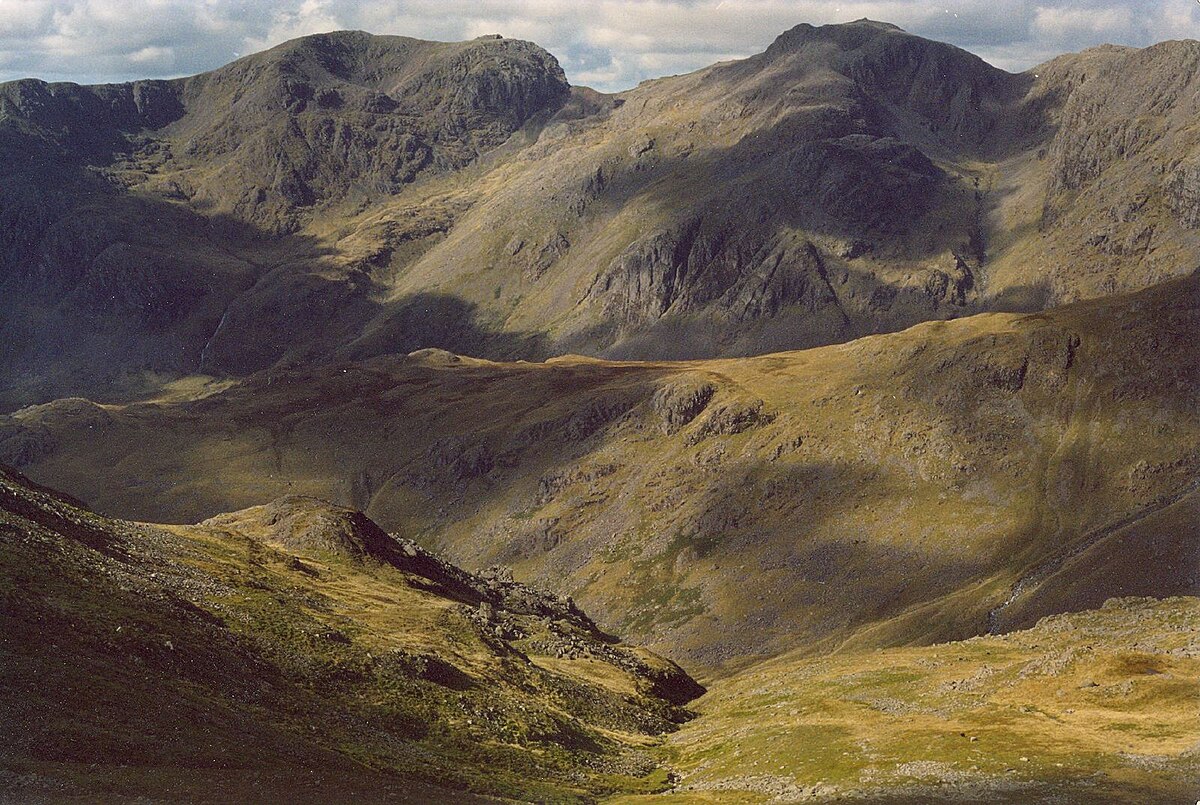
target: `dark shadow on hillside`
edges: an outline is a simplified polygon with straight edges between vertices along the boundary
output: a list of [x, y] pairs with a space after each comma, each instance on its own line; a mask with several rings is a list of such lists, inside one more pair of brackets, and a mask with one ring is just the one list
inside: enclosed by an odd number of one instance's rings
[[269, 232], [227, 215], [202, 216], [185, 206], [153, 196], [126, 192], [79, 169], [61, 165], [49, 175], [17, 174], [0, 191], [0, 341], [8, 347], [0, 351], [0, 412], [73, 395], [113, 403], [152, 395], [162, 382], [190, 374], [242, 377], [275, 365], [309, 365], [345, 357], [362, 358], [432, 347], [487, 357], [525, 357], [543, 354], [540, 337], [491, 331], [479, 320], [473, 304], [445, 294], [420, 294], [396, 301], [383, 301], [387, 292], [371, 278], [369, 267], [355, 265], [312, 236]]
[[[267, 278], [287, 274], [308, 285], [313, 307], [332, 296], [317, 278], [336, 270], [330, 252], [308, 237], [274, 237], [228, 216], [206, 217], [161, 199], [123, 192], [98, 179], [71, 174], [56, 191], [44, 192], [38, 185], [8, 183], [0, 209], [0, 222], [14, 238], [2, 254], [0, 338], [15, 347], [0, 355], [2, 410], [74, 394], [109, 401], [137, 395], [139, 386], [152, 387], [157, 380], [200, 372], [221, 373], [223, 360], [214, 346], [237, 313], [236, 305]], [[280, 339], [293, 333], [278, 326], [289, 310], [302, 312], [303, 300], [279, 300], [275, 320], [241, 322], [240, 336], [268, 361], [284, 351]], [[321, 335], [323, 322], [309, 320], [307, 331]]]
[[1041, 311], [1052, 305], [1055, 298], [1048, 281], [1043, 281], [1036, 284], [1018, 286], [1004, 289], [1001, 293], [983, 300], [981, 307], [984, 312], [1019, 313], [1031, 313]]
[[[768, 656], [799, 647], [830, 649], [864, 627], [901, 616], [914, 607], [933, 603], [995, 572], [984, 560], [972, 560], [954, 551], [941, 550], [937, 540], [929, 544], [884, 542], [868, 527], [858, 526], [904, 497], [893, 493], [898, 485], [911, 485], [916, 492], [922, 484], [886, 468], [844, 458], [829, 459], [733, 460], [712, 467], [708, 489], [688, 500], [683, 518], [678, 518], [668, 551], [660, 561], [672, 583], [682, 585], [693, 568], [719, 566], [728, 580], [721, 598], [734, 600], [734, 611], [748, 613], [733, 621], [711, 623], [713, 638], [691, 652], [688, 660], [710, 667], [726, 666], [748, 656]], [[941, 622], [926, 624], [909, 635], [916, 642], [968, 638], [983, 631], [983, 617], [947, 614]], [[787, 446], [790, 434], [776, 433], [775, 441]], [[737, 585], [737, 580], [754, 579], [751, 585]], [[678, 624], [685, 635], [688, 624]]]
[[491, 329], [481, 323], [477, 305], [455, 296], [439, 293], [416, 293], [377, 307], [376, 314], [363, 334], [335, 353], [340, 359], [357, 360], [390, 354], [404, 354], [421, 349], [436, 348], [459, 354], [499, 360], [536, 359], [545, 355], [545, 335], [538, 333], [517, 333]]
[[[454, 65], [420, 62], [430, 73], [407, 89], [434, 108], [397, 111], [408, 102], [352, 83], [345, 67], [328, 49], [349, 44], [365, 53], [372, 37], [351, 33], [311, 38], [197, 78], [93, 86], [25, 80], [0, 84], [0, 300], [0, 342], [14, 347], [0, 351], [0, 411], [75, 393], [115, 401], [150, 392], [165, 379], [195, 373], [242, 376], [281, 362], [300, 364], [322, 361], [363, 335], [369, 321], [391, 310], [370, 271], [296, 230], [319, 205], [363, 194], [377, 198], [396, 194], [422, 174], [449, 172], [473, 163], [525, 124], [552, 114], [566, 101], [566, 87], [555, 67], [519, 44], [504, 81], [478, 93], [438, 79]], [[486, 327], [464, 306], [425, 297], [398, 302], [399, 311], [373, 333], [372, 354], [435, 345], [497, 355], [528, 351], [534, 346], [505, 337], [493, 346]], [[306, 82], [277, 82], [270, 68], [296, 55], [332, 85], [320, 93]], [[402, 47], [374, 53], [395, 71], [408, 52]], [[228, 116], [231, 104], [262, 95], [247, 111], [254, 121]], [[265, 131], [270, 144], [247, 142]]]
[[[898, 363], [892, 397], [923, 425], [955, 436], [965, 482], [983, 490], [1006, 487], [1015, 501], [1004, 570], [1013, 577], [1012, 598], [989, 612], [989, 630], [1001, 631], [1029, 626], [1045, 615], [1097, 606], [1113, 596], [1195, 591], [1194, 565], [1180, 559], [1188, 518], [1178, 511], [1195, 504], [1194, 449], [1187, 439], [1154, 441], [1195, 418], [1198, 357], [1192, 332], [1200, 306], [1199, 283], [1193, 278], [1178, 278], [1127, 295], [1079, 302], [1020, 318], [1012, 328], [948, 345], [933, 340]], [[1158, 435], [1127, 424], [1160, 421]]]

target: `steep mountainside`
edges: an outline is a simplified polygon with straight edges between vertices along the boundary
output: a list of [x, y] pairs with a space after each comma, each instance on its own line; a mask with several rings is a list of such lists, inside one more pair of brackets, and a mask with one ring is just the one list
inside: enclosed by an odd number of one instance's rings
[[909, 35], [891, 25], [864, 21], [831, 27], [796, 26], [758, 56], [660, 80], [611, 96], [568, 86], [552, 56], [527, 43], [491, 37], [453, 45], [351, 32], [306, 37], [194, 78], [90, 88], [25, 80], [0, 85], [0, 340], [0, 410], [76, 393], [115, 400], [188, 374], [241, 376], [272, 366], [393, 354], [431, 346], [489, 358], [537, 358], [569, 351], [618, 358], [694, 358], [753, 354], [829, 343], [982, 310], [1026, 310], [1141, 288], [1194, 269], [1200, 255], [1195, 115], [1198, 43], [1170, 42], [1142, 50], [1103, 48], [1060, 58], [1022, 75], [1009, 75], [956, 48]]
[[0, 683], [0, 786], [7, 801], [368, 801], [372, 802], [495, 801], [494, 795], [533, 801], [589, 801], [604, 793], [650, 791], [665, 786], [668, 776], [645, 750], [689, 716], [681, 706], [704, 690], [670, 662], [604, 635], [572, 602], [513, 582], [504, 572], [473, 576], [382, 530], [361, 514], [307, 498], [293, 497], [191, 526], [168, 528], [101, 518], [7, 470], [0, 469], [0, 603], [4, 673]]
[[[997, 164], [994, 174], [997, 189], [990, 210], [994, 257], [987, 281], [991, 295], [1026, 304], [1049, 304], [1144, 287], [1195, 268], [1200, 261], [1200, 188], [1194, 166], [1200, 154], [1200, 138], [1191, 122], [1200, 111], [1200, 43], [1193, 41], [1164, 42], [1145, 49], [1104, 47], [1058, 58], [1029, 72], [1037, 77], [1029, 103], [1050, 109], [1054, 135], [1037, 148]], [[1026, 299], [1016, 298], [1019, 289], [1025, 289]]]
[[[0, 337], [11, 347], [0, 352], [0, 368], [10, 400], [46, 399], [64, 389], [104, 388], [111, 394], [167, 376], [219, 369], [261, 368], [288, 354], [325, 353], [354, 336], [374, 309], [372, 281], [362, 267], [331, 257], [328, 244], [299, 230], [319, 218], [336, 219], [378, 197], [389, 197], [420, 178], [455, 171], [504, 141], [530, 118], [555, 111], [570, 92], [556, 60], [533, 44], [488, 37], [455, 45], [345, 31], [296, 40], [195, 78], [94, 87], [21, 81], [0, 85], [0, 147], [5, 163], [0, 202]], [[217, 339], [227, 327], [236, 334], [232, 343]]]
[[353, 506], [476, 569], [498, 562], [574, 596], [607, 628], [636, 637], [695, 667], [717, 670], [788, 650], [926, 643], [1027, 626], [1046, 614], [1100, 605], [1108, 596], [1194, 594], [1199, 591], [1200, 352], [1192, 335], [1200, 324], [1200, 277], [1192, 276], [1134, 294], [1069, 305], [1043, 314], [988, 314], [819, 349], [747, 359], [669, 363], [614, 363], [578, 358], [504, 365], [431, 351], [361, 363], [263, 373], [202, 398], [103, 406], [78, 398], [30, 408], [0, 420], [0, 458], [107, 511], [144, 519], [186, 522], [287, 494], [317, 495]]

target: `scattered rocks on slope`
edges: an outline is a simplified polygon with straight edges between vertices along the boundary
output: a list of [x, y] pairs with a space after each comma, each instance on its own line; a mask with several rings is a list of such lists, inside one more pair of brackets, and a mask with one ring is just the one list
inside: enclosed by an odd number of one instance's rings
[[769, 424], [775, 420], [775, 414], [766, 410], [763, 400], [735, 397], [711, 406], [705, 416], [688, 436], [687, 440], [689, 444], [694, 445], [712, 436], [737, 434]]
[[[614, 783], [636, 786], [657, 767], [638, 736], [662, 736], [693, 715], [680, 706], [704, 691], [673, 663], [604, 635], [568, 600], [518, 584], [504, 567], [475, 576], [438, 560], [407, 541], [388, 537], [360, 513], [297, 496], [186, 528], [163, 528], [102, 518], [0, 466], [0, 567], [12, 617], [6, 627], [6, 666], [16, 683], [0, 702], [24, 736], [8, 749], [16, 762], [84, 764], [102, 776], [99, 782], [72, 774], [25, 775], [17, 791], [66, 790], [86, 800], [113, 796], [104, 776], [117, 767], [131, 797], [154, 776], [139, 777], [131, 758], [154, 769], [179, 757], [222, 769], [233, 759], [258, 779], [284, 762], [286, 774], [321, 767], [328, 783], [374, 791], [363, 765], [387, 770], [378, 794], [412, 793], [411, 758], [420, 757], [419, 779], [439, 779], [458, 788], [497, 776], [489, 795], [532, 802], [556, 791], [612, 793]], [[187, 799], [212, 793], [210, 778], [172, 783], [174, 793]], [[334, 557], [391, 564], [420, 578], [339, 563]], [[448, 583], [474, 593], [473, 603], [445, 606]], [[98, 679], [109, 683], [104, 696], [81, 699], [71, 692]], [[315, 789], [283, 787], [278, 799], [303, 798]], [[506, 777], [516, 767], [531, 783], [519, 789]], [[289, 575], [318, 563], [321, 573], [300, 580]], [[194, 723], [197, 701], [207, 705], [201, 723]], [[264, 541], [297, 553], [263, 550]], [[157, 717], [137, 709], [153, 700]], [[547, 651], [536, 658], [523, 653], [539, 646]]]
[[1166, 195], [1168, 203], [1182, 225], [1190, 229], [1200, 229], [1200, 159], [1193, 159], [1181, 164], [1165, 185]]
[[706, 381], [675, 381], [659, 389], [652, 398], [652, 407], [661, 420], [661, 427], [664, 433], [671, 434], [676, 433], [702, 413], [712, 398], [716, 390], [714, 385]]
[[590, 483], [614, 474], [619, 468], [618, 464], [604, 463], [595, 466], [579, 467], [569, 470], [555, 473], [541, 477], [538, 482], [538, 489], [534, 502], [538, 506], [544, 505], [555, 499], [561, 493], [575, 484]]
[[430, 457], [434, 466], [448, 473], [454, 481], [465, 481], [483, 476], [489, 473], [495, 465], [495, 458], [487, 445], [480, 443], [467, 445], [455, 437], [448, 437], [435, 443], [430, 449]]

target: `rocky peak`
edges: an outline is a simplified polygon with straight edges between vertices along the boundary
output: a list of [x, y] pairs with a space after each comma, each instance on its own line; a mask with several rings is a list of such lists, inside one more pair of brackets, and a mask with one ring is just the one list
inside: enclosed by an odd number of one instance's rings
[[288, 496], [267, 504], [213, 517], [200, 524], [204, 527], [234, 531], [289, 552], [312, 556], [333, 555], [358, 563], [377, 563], [390, 566], [433, 583], [447, 596], [488, 611], [498, 611], [565, 621], [586, 632], [598, 632], [596, 626], [571, 599], [514, 581], [511, 570], [501, 566], [492, 567], [479, 574], [472, 574], [430, 553], [411, 540], [387, 533], [362, 512], [306, 496]]
[[779, 35], [769, 47], [766, 53], [769, 57], [791, 52], [816, 42], [833, 43], [843, 50], [853, 50], [876, 38], [893, 34], [909, 35], [901, 28], [892, 24], [862, 18], [853, 22], [816, 26], [806, 23], [799, 24]]
[[372, 559], [385, 561], [398, 550], [394, 540], [362, 513], [306, 496], [288, 496], [265, 505], [215, 517], [203, 523], [209, 526], [243, 529], [265, 541], [288, 550], [306, 552], [328, 552], [356, 560]]
[[356, 193], [394, 195], [422, 174], [456, 170], [503, 143], [534, 116], [553, 114], [571, 94], [563, 71], [552, 55], [530, 42], [487, 38], [455, 43], [429, 42], [400, 36], [376, 36], [358, 30], [306, 36], [182, 82], [188, 114], [168, 132], [182, 163], [196, 169], [195, 185], [182, 188], [185, 197], [208, 210], [223, 211], [273, 232], [297, 229], [316, 209]]
[[[298, 82], [310, 85], [303, 99], [311, 101], [320, 90], [331, 88], [353, 94], [363, 91], [382, 94], [398, 102], [421, 95], [400, 112], [417, 112], [442, 107], [447, 93], [483, 79], [501, 80], [512, 87], [516, 97], [503, 100], [519, 101], [521, 122], [530, 114], [565, 100], [570, 88], [556, 59], [537, 45], [519, 40], [488, 37], [457, 43], [430, 42], [407, 37], [374, 35], [363, 31], [338, 31], [301, 37], [221, 68], [186, 80], [196, 105], [202, 107], [217, 88], [220, 94], [237, 84], [237, 98], [248, 98], [261, 91], [273, 93], [281, 80], [287, 86]], [[378, 111], [395, 112], [400, 104]]]
[[896, 26], [864, 19], [856, 22], [823, 26], [799, 25], [781, 34], [763, 55], [767, 64], [794, 63], [797, 69], [807, 73], [819, 66], [849, 79], [862, 100], [876, 107], [873, 115], [884, 121], [897, 115], [958, 147], [979, 145], [996, 124], [1006, 104], [1016, 99], [1027, 87], [1031, 79], [1003, 72], [961, 48], [912, 35]]

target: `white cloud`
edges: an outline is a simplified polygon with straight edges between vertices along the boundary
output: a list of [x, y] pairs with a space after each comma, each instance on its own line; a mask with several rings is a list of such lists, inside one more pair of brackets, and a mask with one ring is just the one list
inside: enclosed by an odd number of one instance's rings
[[52, 10], [50, 0], [0, 0], [0, 37], [8, 37], [35, 34], [44, 27], [50, 16]]
[[265, 49], [284, 41], [309, 34], [336, 30], [347, 27], [338, 16], [331, 0], [303, 0], [294, 8], [278, 8], [271, 16], [269, 26], [262, 36], [249, 35], [245, 39], [245, 47], [248, 52]]
[[1200, 37], [1200, 5], [1191, 0], [950, 0], [591, 0], [169, 0], [0, 0], [0, 80], [30, 75], [51, 79], [93, 82], [180, 75], [212, 69], [236, 57], [305, 34], [347, 27], [440, 40], [464, 39], [491, 32], [536, 41], [558, 56], [572, 81], [611, 90], [628, 87], [647, 77], [691, 70], [719, 60], [760, 52], [781, 32], [801, 22], [821, 24], [867, 17], [893, 22], [914, 33], [963, 46], [1004, 69], [1025, 69], [1058, 53], [1107, 42], [1141, 46], [1166, 38]]
[[128, 60], [136, 64], [165, 65], [169, 67], [174, 64], [174, 50], [168, 47], [146, 46], [128, 55]]
[[1115, 6], [1106, 8], [1069, 7], [1065, 8], [1041, 7], [1036, 8], [1032, 26], [1034, 33], [1041, 38], [1056, 40], [1093, 42], [1099, 39], [1118, 37], [1124, 32], [1134, 28], [1133, 14], [1128, 6]]

